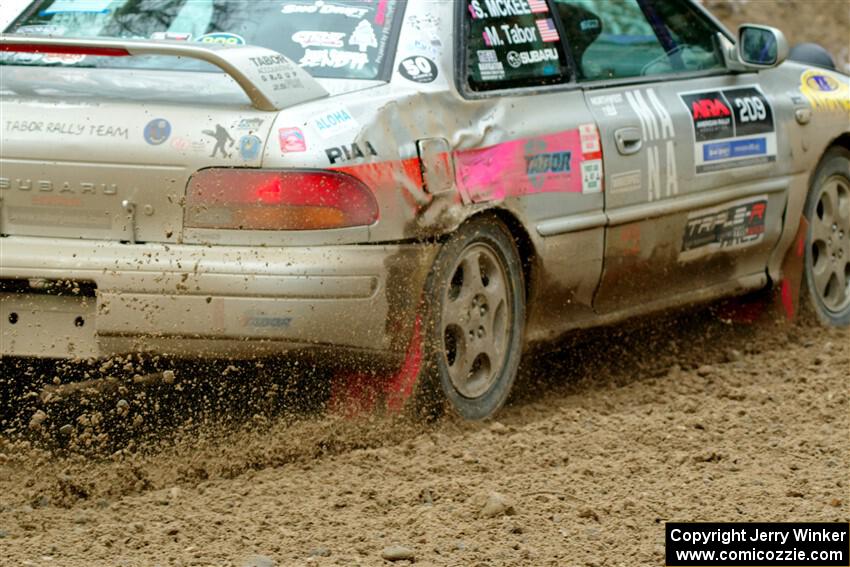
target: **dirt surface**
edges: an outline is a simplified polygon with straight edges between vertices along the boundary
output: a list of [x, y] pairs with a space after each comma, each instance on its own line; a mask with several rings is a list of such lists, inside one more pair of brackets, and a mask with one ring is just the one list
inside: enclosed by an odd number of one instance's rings
[[[162, 414], [179, 417], [171, 428], [160, 424], [158, 443], [128, 427], [112, 427], [95, 444], [74, 444], [55, 432], [63, 417], [48, 406], [47, 419], [20, 436], [8, 430], [0, 449], [0, 563], [7, 565], [262, 565], [265, 558], [282, 565], [381, 565], [387, 546], [400, 545], [422, 565], [663, 565], [663, 522], [668, 520], [761, 521], [796, 520], [847, 521], [850, 516], [850, 333], [806, 324], [792, 327], [730, 324], [711, 309], [647, 320], [627, 330], [590, 331], [558, 352], [540, 355], [524, 367], [518, 393], [496, 422], [469, 425], [447, 417], [434, 424], [413, 426], [377, 418], [354, 420], [311, 414], [302, 408], [283, 414], [261, 409], [240, 428], [214, 417], [229, 410], [214, 394], [170, 404]], [[101, 413], [128, 425], [134, 423], [135, 400], [123, 416], [120, 402]], [[174, 382], [158, 388], [187, 388], [195, 380], [177, 371]], [[77, 424], [67, 436], [77, 440], [85, 428]]]
[[[523, 368], [517, 393], [496, 421], [471, 425], [449, 417], [424, 426], [375, 417], [349, 420], [321, 412], [322, 389], [304, 389], [305, 382], [322, 380], [297, 365], [175, 365], [169, 361], [119, 360], [109, 367], [1, 366], [2, 376], [19, 384], [0, 399], [0, 562], [1, 566], [304, 565], [383, 565], [385, 553], [414, 558], [417, 565], [551, 565], [625, 567], [663, 564], [664, 521], [849, 521], [850, 510], [850, 332], [826, 329], [808, 323], [792, 326], [731, 324], [713, 308], [646, 320], [622, 328], [588, 332], [553, 353], [535, 355]], [[838, 0], [796, 2], [704, 0], [732, 28], [744, 20], [780, 26], [792, 42], [821, 41], [845, 65], [850, 64], [850, 1]], [[89, 391], [66, 392], [53, 387], [80, 378], [115, 376]]]

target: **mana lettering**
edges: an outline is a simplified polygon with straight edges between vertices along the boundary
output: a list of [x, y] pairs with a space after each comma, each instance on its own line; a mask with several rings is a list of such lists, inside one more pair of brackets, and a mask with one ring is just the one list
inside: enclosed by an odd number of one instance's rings
[[[640, 120], [644, 140], [647, 144], [646, 152], [647, 158], [648, 192], [648, 198], [650, 202], [673, 196], [678, 194], [678, 183], [674, 142], [675, 132], [671, 116], [659, 99], [654, 90], [650, 88], [643, 92], [637, 90], [625, 92], [626, 100]], [[665, 165], [663, 178], [661, 171], [662, 155]], [[662, 197], [662, 186], [665, 192]]]

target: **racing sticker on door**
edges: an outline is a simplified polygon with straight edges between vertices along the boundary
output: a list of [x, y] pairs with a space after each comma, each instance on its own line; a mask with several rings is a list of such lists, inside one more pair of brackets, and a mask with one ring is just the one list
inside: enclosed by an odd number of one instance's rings
[[695, 144], [695, 167], [697, 175], [736, 168], [755, 166], [776, 161], [776, 138], [773, 111], [770, 103], [757, 86], [739, 88], [683, 93], [679, 95], [691, 115]]
[[553, 192], [590, 194], [603, 192], [602, 158], [598, 131], [595, 124], [586, 124], [577, 129], [536, 137], [513, 140], [492, 146], [454, 152], [457, 185], [465, 202], [476, 202], [497, 201], [509, 197]]
[[763, 240], [765, 231], [765, 222], [768, 200], [766, 194], [741, 200], [719, 206], [693, 212], [688, 215], [679, 256], [679, 261], [689, 261], [719, 251], [731, 251], [755, 245]]

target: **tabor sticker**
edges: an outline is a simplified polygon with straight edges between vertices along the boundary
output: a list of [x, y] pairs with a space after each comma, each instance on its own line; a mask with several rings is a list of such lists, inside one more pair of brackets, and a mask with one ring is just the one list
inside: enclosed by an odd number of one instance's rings
[[582, 193], [584, 188], [582, 174], [579, 170], [581, 143], [578, 129], [533, 138], [513, 140], [492, 146], [454, 152], [453, 156], [456, 166], [456, 181], [465, 202], [481, 202], [499, 200], [510, 197], [543, 193]]
[[160, 145], [167, 141], [171, 134], [172, 128], [168, 120], [160, 118], [151, 121], [147, 124], [144, 130], [144, 138], [147, 143], [151, 145]]
[[412, 56], [401, 61], [398, 69], [400, 74], [407, 79], [419, 83], [428, 83], [432, 82], [437, 78], [438, 72], [436, 64], [429, 59], [423, 56]]
[[279, 128], [279, 142], [281, 151], [283, 154], [290, 153], [298, 153], [307, 151], [306, 139], [303, 133], [299, 128], [292, 127], [290, 128]]
[[342, 133], [358, 128], [359, 124], [346, 108], [339, 108], [323, 114], [313, 120], [313, 125], [319, 134], [323, 139], [327, 139]]

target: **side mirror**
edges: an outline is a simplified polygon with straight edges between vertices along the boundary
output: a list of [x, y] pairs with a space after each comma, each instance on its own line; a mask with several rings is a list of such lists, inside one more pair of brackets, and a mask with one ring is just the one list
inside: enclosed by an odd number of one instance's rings
[[751, 24], [743, 24], [739, 29], [737, 48], [737, 59], [746, 67], [758, 69], [765, 69], [775, 67], [782, 63], [787, 57], [789, 53], [789, 45], [783, 33], [775, 28]]

